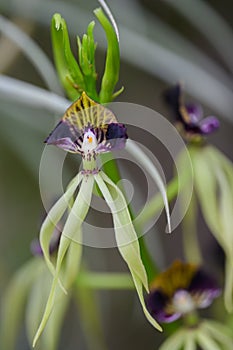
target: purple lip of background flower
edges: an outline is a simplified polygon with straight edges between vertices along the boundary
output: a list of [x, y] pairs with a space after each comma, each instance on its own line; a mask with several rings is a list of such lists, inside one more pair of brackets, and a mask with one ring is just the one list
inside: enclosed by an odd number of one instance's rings
[[[194, 265], [181, 263], [176, 261], [169, 269], [159, 275], [152, 284], [151, 292], [149, 294], [146, 299], [148, 309], [152, 316], [158, 321], [164, 323], [169, 323], [174, 321], [181, 317], [183, 313], [171, 308], [173, 297], [178, 291], [185, 291], [189, 293], [195, 304], [196, 308], [205, 308], [209, 306], [215, 298], [219, 296], [222, 290], [217, 285], [216, 281], [199, 267]], [[152, 287], [154, 283], [156, 287]]]
[[189, 103], [185, 104], [184, 101], [182, 88], [179, 83], [172, 88], [168, 90], [165, 94], [165, 99], [167, 103], [171, 106], [174, 116], [179, 123], [181, 123], [185, 131], [188, 133], [196, 135], [204, 135], [202, 136], [208, 135], [218, 129], [220, 124], [218, 119], [214, 116], [210, 116], [203, 118], [203, 112], [202, 108], [199, 104]]

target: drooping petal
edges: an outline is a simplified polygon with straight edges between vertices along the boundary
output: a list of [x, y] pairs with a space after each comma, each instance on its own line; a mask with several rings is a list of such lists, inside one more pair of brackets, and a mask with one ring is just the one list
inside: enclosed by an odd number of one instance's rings
[[232, 349], [233, 341], [232, 329], [228, 328], [224, 325], [220, 323], [213, 320], [209, 320], [209, 319], [202, 322], [202, 328], [208, 331], [211, 337], [218, 341], [221, 345], [222, 344], [224, 350], [230, 350]]
[[220, 350], [222, 349], [218, 343], [212, 338], [211, 337], [205, 329], [202, 328], [201, 327], [197, 333], [197, 342], [201, 348], [201, 349], [206, 350]]
[[146, 272], [143, 264], [141, 259], [138, 238], [131, 220], [126, 201], [122, 193], [118, 187], [111, 181], [105, 173], [101, 171], [99, 174], [95, 175], [95, 180], [107, 203], [111, 210], [113, 218], [117, 244], [120, 252], [123, 258], [131, 269], [135, 270], [135, 272], [139, 277], [142, 281], [146, 289], [148, 289], [148, 284]]
[[53, 275], [55, 273], [55, 269], [53, 264], [50, 259], [50, 243], [52, 235], [56, 226], [62, 217], [69, 206], [69, 202], [79, 184], [82, 179], [82, 175], [78, 174], [71, 182], [63, 196], [56, 202], [49, 212], [45, 220], [42, 225], [40, 233], [40, 243], [46, 263]]
[[174, 333], [164, 341], [162, 345], [157, 349], [160, 350], [179, 350], [183, 348], [183, 346], [182, 346], [185, 340], [185, 338], [186, 330], [182, 328], [180, 329]]
[[[82, 244], [82, 235], [81, 226], [87, 214], [90, 204], [92, 194], [92, 190], [94, 182], [93, 176], [88, 176], [83, 179], [81, 184], [79, 192], [75, 200], [66, 222], [63, 230], [59, 246], [57, 257], [55, 270], [53, 282], [45, 309], [43, 317], [40, 324], [33, 341], [33, 345], [34, 347], [41, 334], [50, 316], [55, 301], [57, 290], [57, 286], [59, 282], [61, 267], [66, 253], [70, 246], [73, 241], [77, 250], [78, 261], [80, 261], [81, 252]], [[72, 251], [74, 246], [72, 246]]]
[[171, 233], [172, 229], [171, 227], [170, 216], [169, 206], [166, 191], [166, 189], [162, 179], [158, 171], [151, 161], [147, 156], [136, 143], [131, 140], [128, 140], [126, 145], [126, 149], [132, 156], [137, 158], [138, 162], [146, 169], [153, 179], [158, 187], [162, 196], [165, 208], [167, 219], [167, 227], [166, 231], [170, 233]]
[[111, 210], [113, 218], [116, 238], [119, 251], [126, 262], [128, 266], [132, 276], [138, 295], [141, 304], [145, 315], [149, 322], [157, 329], [161, 331], [163, 329], [150, 314], [146, 307], [143, 292], [143, 286], [148, 291], [148, 284], [146, 272], [143, 264], [141, 258], [137, 235], [134, 229], [127, 206], [127, 204], [122, 193], [116, 185], [102, 172], [95, 176], [95, 179], [98, 185], [98, 186]]

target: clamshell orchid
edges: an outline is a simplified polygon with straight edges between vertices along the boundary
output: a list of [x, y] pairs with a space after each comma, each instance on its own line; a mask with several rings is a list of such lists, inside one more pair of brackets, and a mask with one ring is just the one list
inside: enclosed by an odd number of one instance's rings
[[[34, 339], [33, 345], [34, 347], [47, 322], [52, 310], [58, 290], [62, 289], [66, 294], [66, 289], [70, 286], [77, 273], [81, 258], [82, 248], [82, 225], [88, 213], [92, 198], [94, 186], [96, 186], [108, 205], [112, 214], [116, 241], [119, 251], [129, 268], [144, 312], [148, 320], [156, 329], [161, 330], [160, 326], [147, 310], [143, 295], [144, 289], [148, 292], [148, 281], [146, 271], [141, 258], [137, 234], [133, 225], [125, 197], [119, 188], [100, 167], [97, 163], [99, 156], [103, 153], [121, 149], [125, 146], [128, 137], [125, 125], [118, 122], [114, 114], [107, 108], [90, 99], [84, 91], [80, 98], [69, 107], [61, 120], [45, 141], [49, 145], [54, 145], [66, 151], [82, 156], [83, 168], [70, 183], [63, 195], [50, 210], [41, 228], [40, 235], [40, 243], [46, 263], [53, 276], [53, 280], [50, 293], [42, 320]], [[62, 231], [55, 262], [50, 258], [50, 242], [55, 228], [59, 223], [65, 212], [69, 212]], [[68, 279], [70, 285], [64, 285], [61, 272], [65, 259], [71, 260], [75, 255], [76, 273], [72, 272], [72, 277]], [[168, 219], [168, 226], [170, 231], [169, 211], [165, 188], [155, 168], [155, 178], [163, 196]], [[75, 199], [74, 197], [78, 188], [78, 193]], [[129, 148], [132, 152], [132, 142]], [[146, 162], [142, 159], [142, 164]]]

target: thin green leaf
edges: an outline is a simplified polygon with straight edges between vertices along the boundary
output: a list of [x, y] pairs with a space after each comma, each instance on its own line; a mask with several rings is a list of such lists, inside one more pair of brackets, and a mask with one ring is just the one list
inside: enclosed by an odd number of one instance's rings
[[85, 91], [85, 87], [82, 73], [79, 67], [77, 62], [74, 57], [70, 47], [69, 37], [67, 28], [65, 20], [58, 14], [54, 14], [51, 24], [51, 31], [53, 50], [54, 58], [56, 67], [62, 84], [66, 91], [66, 92], [70, 99], [75, 100], [80, 96], [80, 91]]
[[115, 31], [112, 25], [104, 14], [101, 8], [97, 8], [94, 12], [96, 16], [101, 24], [105, 32], [107, 39], [108, 46], [107, 47], [107, 52], [105, 66], [104, 74], [102, 78], [100, 94], [99, 95], [100, 99], [100, 103], [108, 103], [112, 101], [113, 97], [114, 90], [119, 78], [120, 60], [119, 42]]
[[171, 228], [170, 215], [169, 206], [167, 198], [166, 189], [162, 179], [158, 171], [154, 165], [144, 152], [142, 151], [140, 147], [138, 147], [136, 143], [131, 140], [127, 140], [126, 147], [126, 149], [133, 157], [137, 156], [137, 159], [140, 164], [146, 169], [153, 179], [158, 187], [163, 199], [164, 204], [167, 218], [167, 232], [171, 233]]

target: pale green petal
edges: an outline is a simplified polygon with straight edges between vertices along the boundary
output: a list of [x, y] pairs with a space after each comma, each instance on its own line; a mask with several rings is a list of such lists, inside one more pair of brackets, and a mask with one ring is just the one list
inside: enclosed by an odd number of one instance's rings
[[194, 330], [187, 330], [185, 336], [184, 346], [184, 350], [196, 350], [197, 346], [196, 345], [196, 331]]
[[124, 196], [117, 186], [101, 171], [99, 174], [95, 175], [95, 179], [107, 203], [111, 210], [113, 218], [117, 244], [120, 252], [123, 258], [126, 262], [132, 275], [133, 279], [138, 295], [141, 304], [145, 315], [149, 322], [158, 330], [162, 331], [162, 328], [150, 314], [147, 309], [145, 303], [143, 293], [143, 285], [148, 291], [148, 282], [145, 269], [141, 259], [139, 246], [136, 233], [133, 226]]
[[164, 330], [162, 328], [158, 323], [150, 314], [146, 307], [143, 292], [143, 286], [142, 282], [138, 276], [135, 272], [135, 271], [130, 269], [132, 276], [137, 292], [143, 311], [147, 319], [151, 324], [152, 326], [161, 332]]
[[212, 336], [205, 331], [201, 327], [197, 333], [197, 342], [203, 350], [222, 350], [218, 343], [214, 341], [211, 337]]
[[73, 241], [78, 243], [82, 243], [82, 239], [80, 236], [80, 228], [85, 219], [89, 209], [91, 201], [93, 188], [94, 184], [94, 176], [90, 175], [85, 177], [84, 176], [79, 192], [71, 210], [68, 218], [64, 227], [62, 235]]
[[50, 259], [49, 248], [50, 240], [56, 226], [68, 207], [70, 199], [71, 199], [77, 187], [82, 179], [82, 177], [79, 173], [71, 182], [67, 190], [64, 194], [55, 204], [51, 209], [42, 225], [40, 233], [40, 242], [44, 257], [48, 267], [53, 274], [55, 273], [55, 269]]
[[11, 350], [15, 349], [15, 345], [18, 333], [20, 330], [22, 325], [24, 312], [24, 308], [25, 304], [29, 291], [41, 268], [44, 265], [42, 259], [38, 259], [34, 258], [36, 259], [32, 259], [20, 268], [13, 277], [8, 286], [5, 292], [1, 301], [1, 319], [0, 338], [1, 348], [4, 349]]
[[127, 140], [126, 146], [126, 150], [134, 157], [136, 156], [138, 161], [148, 172], [151, 176], [153, 180], [154, 180], [160, 191], [162, 196], [165, 208], [167, 219], [167, 232], [171, 232], [172, 231], [171, 227], [170, 216], [169, 206], [166, 192], [166, 188], [160, 175], [158, 171], [154, 165], [144, 152], [142, 151], [140, 147], [138, 147], [136, 143], [131, 140]]
[[233, 299], [232, 301], [233, 295], [233, 258], [232, 254], [231, 256], [226, 255], [225, 270], [225, 279], [224, 298], [225, 306], [228, 312], [232, 312], [233, 306]]
[[185, 331], [184, 329], [180, 329], [172, 335], [167, 339], [165, 341], [159, 348], [158, 350], [180, 350], [184, 342], [186, 336]]
[[40, 260], [43, 264], [41, 267], [40, 272], [37, 276], [36, 280], [34, 282], [29, 295], [27, 302], [26, 311], [26, 326], [27, 336], [30, 342], [32, 342], [34, 335], [39, 323], [41, 318], [43, 314], [43, 310], [50, 290], [51, 285], [52, 277], [50, 273], [42, 259]]
[[213, 171], [208, 163], [208, 159], [206, 159], [205, 154], [202, 149], [200, 152], [196, 152], [192, 157], [193, 166], [194, 174], [195, 187], [199, 200], [201, 207], [205, 220], [211, 231], [220, 244], [220, 245], [224, 247], [224, 242], [221, 236], [221, 229], [219, 213], [218, 207], [217, 186], [215, 175]]
[[233, 348], [233, 337], [232, 330], [226, 327], [222, 324], [215, 321], [206, 320], [202, 325], [202, 328], [206, 329], [211, 335], [211, 336], [224, 346], [224, 350], [232, 350]]
[[[80, 266], [82, 253], [82, 244], [71, 241], [67, 253], [66, 260], [66, 264], [64, 273], [63, 282], [66, 288], [69, 288], [77, 277]], [[80, 229], [80, 241], [82, 236], [81, 226]]]
[[138, 238], [131, 220], [126, 201], [122, 193], [118, 187], [110, 180], [106, 174], [101, 171], [99, 174], [95, 175], [95, 179], [112, 213], [114, 224], [115, 234], [118, 248], [123, 258], [128, 265], [131, 271], [133, 270], [136, 273], [146, 289], [148, 290], [148, 284], [146, 272], [143, 264], [141, 259]]
[[218, 198], [219, 202], [219, 217], [221, 226], [221, 230], [220, 234], [224, 243], [223, 250], [224, 248], [226, 256], [225, 271], [225, 282], [224, 299], [226, 308], [230, 313], [233, 309], [233, 246], [233, 214], [233, 190], [231, 182], [233, 171], [233, 166], [230, 173], [230, 166], [229, 168], [229, 172], [225, 173], [221, 160], [221, 154], [216, 153], [212, 147], [209, 147], [206, 156], [208, 157], [208, 161], [212, 166], [213, 171], [215, 174], [217, 180], [219, 192]]
[[[27, 332], [30, 343], [32, 341], [41, 319], [42, 319], [47, 297], [50, 291], [51, 287], [52, 276], [51, 275], [44, 264], [44, 269], [42, 270], [40, 275], [35, 282], [33, 286], [27, 306], [26, 319]], [[57, 349], [57, 345], [59, 341], [60, 331], [69, 300], [69, 297], [66, 295], [58, 288], [55, 295], [54, 299], [56, 303], [52, 313], [49, 316], [48, 323], [47, 323], [43, 333], [37, 344], [37, 349], [55, 350]]]
[[[81, 253], [81, 244], [82, 240], [81, 233], [81, 226], [87, 214], [89, 208], [92, 195], [92, 191], [94, 182], [94, 178], [91, 175], [84, 178], [81, 184], [79, 192], [75, 200], [64, 227], [61, 237], [59, 245], [56, 263], [55, 273], [51, 289], [42, 320], [33, 341], [33, 347], [36, 343], [44, 329], [52, 311], [57, 291], [57, 286], [59, 281], [61, 268], [63, 263], [64, 257], [72, 241], [80, 244], [75, 244], [71, 247], [73, 256], [73, 249], [77, 249], [78, 260], [80, 259]], [[67, 277], [67, 283], [70, 283], [69, 279], [72, 278], [73, 270], [71, 275]], [[77, 183], [73, 182], [72, 186]]]

